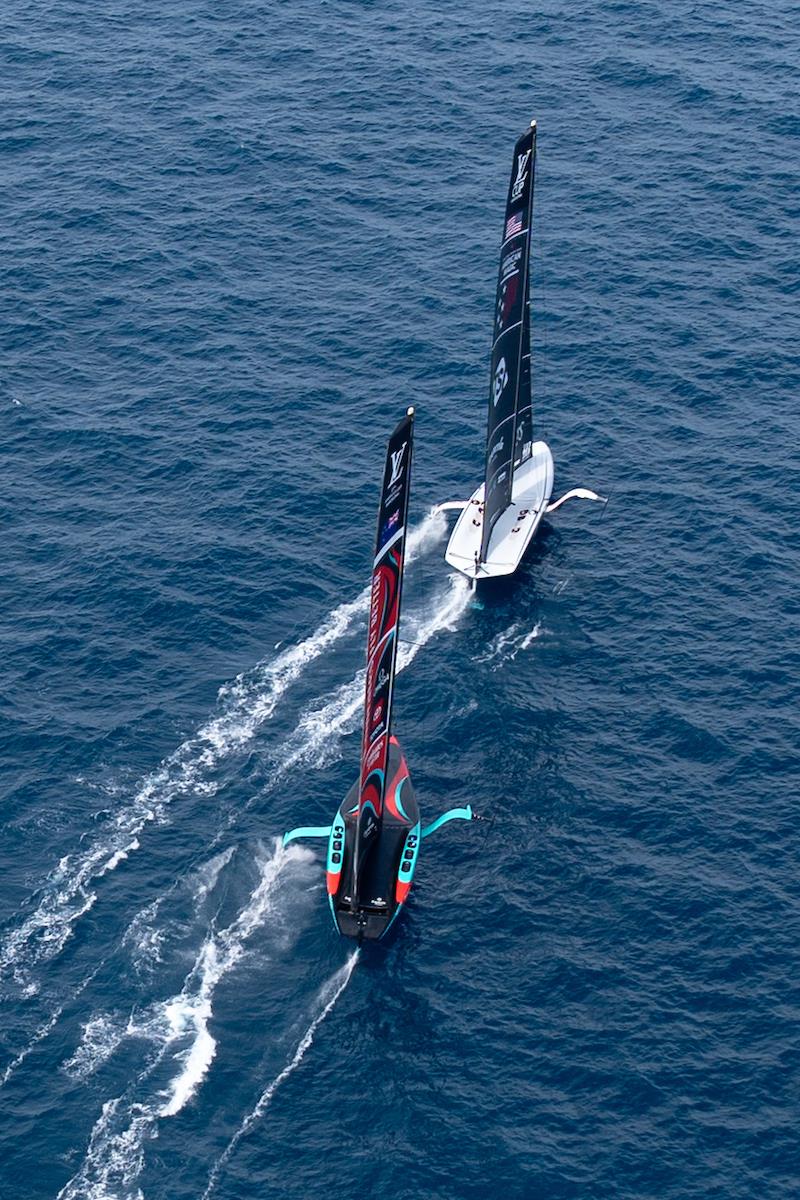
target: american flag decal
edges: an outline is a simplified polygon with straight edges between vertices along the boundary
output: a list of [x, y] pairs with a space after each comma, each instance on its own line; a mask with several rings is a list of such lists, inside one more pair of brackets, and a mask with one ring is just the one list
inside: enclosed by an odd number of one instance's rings
[[509, 238], [521, 232], [523, 226], [522, 213], [520, 212], [509, 217], [506, 224], [505, 235], [504, 240]]

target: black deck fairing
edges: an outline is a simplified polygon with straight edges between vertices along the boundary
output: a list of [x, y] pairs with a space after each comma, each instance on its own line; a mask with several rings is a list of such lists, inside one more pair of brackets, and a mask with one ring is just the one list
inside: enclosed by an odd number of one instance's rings
[[343, 935], [368, 940], [378, 939], [385, 933], [403, 902], [410, 886], [412, 870], [405, 881], [400, 883], [400, 869], [408, 837], [419, 824], [419, 813], [416, 798], [403, 754], [396, 740], [392, 738], [390, 742], [383, 818], [378, 837], [374, 839], [363, 858], [357, 881], [357, 895], [352, 895], [352, 873], [349, 869], [356, 838], [356, 820], [358, 805], [359, 781], [354, 784], [340, 807], [339, 813], [345, 824], [345, 844], [339, 892], [330, 899], [336, 925]]

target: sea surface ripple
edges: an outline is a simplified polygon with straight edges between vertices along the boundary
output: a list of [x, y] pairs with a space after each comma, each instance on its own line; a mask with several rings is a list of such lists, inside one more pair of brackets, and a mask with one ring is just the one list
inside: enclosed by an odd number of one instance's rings
[[[3, 788], [0, 888], [0, 1194], [6, 1200], [303, 1200], [323, 1194], [389, 1200], [795, 1199], [800, 1192], [797, 807], [800, 676], [797, 247], [800, 24], [784, 1], [542, 4], [297, 0], [282, 3], [7, 1], [0, 13], [0, 230], [3, 600], [0, 610]], [[396, 722], [426, 816], [469, 801], [488, 821], [449, 827], [426, 847], [412, 904], [391, 946], [355, 957], [330, 927], [319, 853], [278, 845], [286, 827], [327, 821], [356, 773], [369, 570], [380, 460], [388, 431], [410, 403], [417, 407], [417, 437]], [[534, 115], [540, 127], [533, 278], [535, 422], [555, 455], [557, 492], [584, 484], [612, 497], [606, 509], [572, 502], [551, 517], [518, 577], [473, 599], [442, 561], [447, 525], [431, 505], [470, 493], [482, 470], [491, 317], [503, 199], [513, 140]]]

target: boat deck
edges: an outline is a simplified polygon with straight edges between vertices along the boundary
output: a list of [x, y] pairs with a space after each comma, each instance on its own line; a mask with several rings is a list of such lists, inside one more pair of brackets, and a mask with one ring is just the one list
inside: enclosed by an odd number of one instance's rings
[[545, 442], [533, 442], [530, 457], [515, 471], [512, 488], [512, 501], [495, 525], [489, 545], [487, 559], [476, 568], [476, 558], [480, 551], [483, 527], [483, 509], [484, 483], [477, 489], [460, 515], [451, 535], [445, 556], [449, 564], [473, 579], [489, 578], [509, 574], [515, 571], [544, 514], [552, 493], [554, 469], [552, 455]]

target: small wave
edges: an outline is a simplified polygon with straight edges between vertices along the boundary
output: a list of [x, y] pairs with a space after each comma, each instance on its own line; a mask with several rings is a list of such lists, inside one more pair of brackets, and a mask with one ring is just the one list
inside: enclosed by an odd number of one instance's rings
[[358, 949], [351, 953], [345, 964], [335, 972], [319, 991], [315, 1007], [317, 1011], [301, 1038], [291, 1059], [273, 1080], [265, 1088], [251, 1112], [246, 1116], [215, 1164], [210, 1174], [208, 1184], [201, 1200], [207, 1200], [215, 1190], [222, 1171], [241, 1140], [261, 1117], [268, 1107], [278, 1089], [299, 1065], [312, 1043], [317, 1029], [330, 1013], [349, 982], [358, 959]]
[[6, 1066], [0, 1079], [0, 1089], [4, 1086], [33, 1050], [50, 1032], [56, 1025], [63, 1011], [63, 1006], [59, 1006], [50, 1016], [47, 1021], [40, 1026], [24, 1049], [18, 1053], [14, 1059]]
[[540, 636], [542, 628], [541, 622], [537, 622], [531, 630], [521, 632], [519, 623], [514, 622], [507, 629], [500, 632], [491, 640], [486, 650], [481, 654], [474, 657], [473, 661], [478, 663], [493, 664], [492, 670], [497, 670], [503, 663], [514, 660], [519, 652], [527, 650], [536, 639]]

